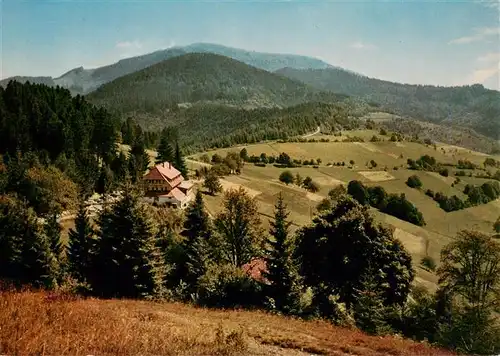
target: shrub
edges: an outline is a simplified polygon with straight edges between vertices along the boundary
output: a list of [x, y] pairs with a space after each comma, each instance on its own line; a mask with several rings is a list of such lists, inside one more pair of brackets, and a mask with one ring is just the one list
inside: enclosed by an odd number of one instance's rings
[[373, 160], [371, 160], [370, 163], [371, 167], [376, 168], [378, 164]]
[[449, 175], [449, 170], [446, 168], [442, 168], [444, 169], [440, 169], [439, 174], [444, 177], [448, 177]]
[[383, 128], [381, 128], [379, 132], [379, 134], [384, 136], [387, 135], [387, 131]]
[[287, 171], [284, 171], [280, 174], [279, 179], [282, 182], [288, 185], [294, 182], [294, 177], [292, 173], [290, 171], [286, 170]]
[[254, 166], [262, 167], [266, 167], [267, 165], [264, 163], [254, 163]]
[[263, 306], [262, 286], [259, 283], [248, 276], [242, 269], [230, 264], [219, 265], [215, 264], [209, 267], [207, 271], [199, 280], [198, 285], [197, 302], [201, 305], [215, 307], [240, 307]]
[[431, 271], [435, 271], [436, 267], [436, 263], [433, 258], [429, 256], [426, 256], [421, 259], [421, 264], [423, 268]]
[[426, 195], [432, 198], [436, 197], [435, 196], [435, 194], [432, 190], [428, 189], [427, 189], [425, 193]]
[[410, 187], [411, 188], [421, 188], [423, 184], [422, 183], [420, 179], [417, 175], [411, 175], [406, 182], [406, 185]]

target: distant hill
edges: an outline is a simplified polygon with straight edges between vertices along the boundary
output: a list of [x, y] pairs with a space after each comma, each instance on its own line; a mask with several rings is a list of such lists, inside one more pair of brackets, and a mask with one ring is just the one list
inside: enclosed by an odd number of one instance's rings
[[283, 76], [250, 66], [242, 62], [223, 56], [210, 53], [193, 53], [175, 57], [134, 73], [121, 77], [101, 87], [87, 96], [89, 100], [95, 104], [103, 106], [121, 114], [142, 113], [157, 115], [176, 109], [180, 103], [188, 106], [196, 103], [214, 103], [239, 106], [248, 108], [265, 107], [285, 107], [311, 101], [332, 102], [343, 100], [346, 96], [320, 91], [300, 82], [292, 80]]
[[58, 85], [68, 89], [74, 94], [86, 94], [96, 89], [100, 86], [120, 77], [140, 70], [174, 57], [190, 53], [212, 53], [226, 56], [267, 71], [274, 71], [286, 67], [302, 69], [324, 69], [332, 66], [318, 59], [310, 57], [295, 55], [266, 53], [250, 51], [213, 44], [203, 43], [198, 43], [182, 47], [175, 47], [121, 60], [116, 63], [94, 69], [75, 68], [57, 78], [45, 77], [12, 77], [0, 81], [0, 86], [5, 86], [10, 80], [27, 81], [54, 86]]
[[275, 72], [322, 90], [326, 90], [361, 98], [382, 108], [402, 115], [425, 121], [430, 121], [443, 124], [450, 124], [468, 126], [483, 134], [496, 139], [500, 139], [500, 92], [487, 89], [480, 85], [456, 87], [438, 87], [434, 86], [401, 84], [367, 77], [337, 68], [317, 69], [309, 69], [303, 70], [291, 68], [285, 68]]

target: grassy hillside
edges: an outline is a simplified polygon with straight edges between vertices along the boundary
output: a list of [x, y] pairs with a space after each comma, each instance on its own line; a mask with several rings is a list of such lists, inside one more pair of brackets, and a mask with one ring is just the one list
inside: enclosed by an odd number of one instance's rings
[[250, 107], [266, 107], [289, 106], [311, 101], [336, 101], [345, 97], [319, 91], [302, 83], [256, 68], [224, 56], [206, 53], [192, 53], [167, 60], [143, 70], [125, 76], [103, 86], [88, 96], [90, 101], [121, 113], [142, 112], [159, 114], [182, 103], [211, 102], [234, 105], [244, 105]]
[[250, 51], [213, 44], [205, 43], [198, 43], [182, 47], [175, 47], [139, 56], [123, 59], [115, 63], [94, 69], [75, 68], [57, 78], [45, 77], [13, 77], [0, 81], [0, 86], [5, 86], [11, 78], [22, 82], [29, 81], [33, 83], [41, 83], [53, 86], [58, 85], [71, 90], [75, 94], [86, 94], [96, 89], [100, 86], [122, 76], [132, 73], [171, 58], [185, 54], [194, 52], [205, 53], [209, 52], [226, 56], [264, 70], [273, 71], [286, 67], [297, 68], [301, 69], [310, 68], [318, 69], [331, 67], [328, 64], [318, 59], [304, 56], [283, 54], [266, 53]]
[[235, 144], [248, 143], [253, 143], [261, 141], [280, 139], [315, 131], [319, 125], [324, 133], [339, 129], [357, 127], [358, 122], [348, 116], [354, 111], [348, 103], [337, 103], [333, 104], [319, 103], [307, 103], [282, 109], [276, 108], [264, 108], [248, 110], [220, 105], [197, 105], [158, 117], [150, 116], [137, 117], [137, 120], [150, 130], [168, 125], [173, 125], [178, 128], [182, 144], [191, 151], [213, 147], [228, 147]]
[[81, 299], [54, 294], [30, 292], [17, 293], [5, 292], [0, 294], [0, 326], [0, 354], [29, 355], [37, 354], [60, 355], [271, 355], [289, 355], [302, 356], [314, 354], [327, 355], [345, 355], [380, 356], [390, 354], [403, 356], [426, 355], [453, 355], [449, 352], [393, 336], [368, 336], [358, 331], [334, 327], [330, 323], [317, 321], [305, 321], [273, 315], [257, 311], [211, 310], [180, 304], [122, 300]]
[[[429, 155], [435, 157], [437, 161], [447, 164], [457, 164], [458, 160], [468, 160], [480, 166], [488, 155], [439, 143], [436, 150], [431, 146], [413, 142], [390, 142], [387, 136], [379, 135], [377, 131], [365, 130], [343, 131], [343, 136], [316, 135], [312, 137], [318, 141], [322, 139], [330, 142], [268, 142], [206, 152], [210, 156], [216, 153], [224, 157], [227, 151], [239, 151], [245, 146], [249, 156], [264, 153], [269, 156], [287, 152], [293, 159], [308, 160], [321, 158], [321, 163], [315, 168], [308, 166], [288, 168], [294, 176], [298, 173], [303, 178], [309, 175], [321, 188], [315, 195], [295, 185], [285, 185], [279, 181], [278, 176], [287, 168], [278, 168], [269, 163], [265, 168], [248, 163], [244, 167], [241, 175], [224, 177], [223, 188], [237, 187], [241, 186], [249, 190], [259, 203], [259, 211], [265, 223], [272, 215], [277, 194], [281, 192], [291, 211], [291, 218], [296, 227], [309, 224], [318, 204], [328, 193], [330, 189], [340, 184], [346, 184], [352, 180], [358, 180], [367, 186], [381, 186], [389, 193], [404, 194], [424, 215], [426, 226], [420, 227], [374, 210], [375, 214], [379, 220], [387, 223], [395, 229], [395, 233], [412, 255], [418, 274], [417, 283], [433, 288], [436, 278], [432, 273], [418, 267], [422, 257], [429, 256], [438, 262], [441, 249], [456, 237], [457, 232], [463, 229], [472, 229], [489, 234], [493, 232], [492, 226], [500, 214], [500, 203], [496, 201], [449, 213], [442, 210], [436, 202], [425, 194], [426, 189], [464, 198], [463, 190], [466, 184], [478, 185], [491, 180], [474, 177], [484, 171], [468, 171], [466, 177], [460, 177], [460, 183], [455, 184], [454, 169], [450, 169], [450, 177], [444, 177], [434, 172], [407, 170], [407, 158], [416, 159], [423, 155]], [[207, 205], [213, 215], [220, 209], [220, 196], [214, 197], [206, 196]], [[415, 174], [419, 176], [424, 187], [420, 190], [410, 188], [406, 184], [408, 177]], [[364, 138], [366, 142], [343, 142], [348, 136]], [[377, 164], [376, 168], [367, 168], [369, 160], [374, 160]], [[368, 142], [373, 135], [379, 138], [380, 142]], [[337, 162], [345, 162], [346, 166], [336, 166]], [[189, 162], [193, 169], [198, 167], [196, 163]], [[193, 157], [201, 157], [201, 153]], [[348, 164], [352, 160], [354, 164]]]
[[457, 87], [443, 87], [402, 84], [370, 78], [337, 68], [300, 70], [291, 68], [286, 68], [277, 71], [277, 73], [302, 82], [322, 90], [328, 90], [338, 93], [359, 97], [402, 115], [409, 116], [416, 119], [435, 122], [469, 126], [486, 135], [495, 139], [500, 139], [500, 92], [487, 89], [480, 85]]

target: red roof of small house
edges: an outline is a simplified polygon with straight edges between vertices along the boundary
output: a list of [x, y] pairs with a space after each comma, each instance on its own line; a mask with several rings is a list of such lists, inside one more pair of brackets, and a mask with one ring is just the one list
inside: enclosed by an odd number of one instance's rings
[[182, 191], [177, 188], [173, 188], [169, 193], [162, 195], [164, 197], [172, 198], [180, 202], [185, 201], [183, 200], [187, 197], [186, 196]]
[[269, 285], [269, 281], [264, 277], [263, 273], [268, 271], [267, 270], [267, 265], [265, 260], [259, 258], [251, 260], [249, 263], [243, 265], [242, 268], [245, 273], [250, 277], [255, 280]]
[[158, 164], [149, 171], [143, 178], [146, 179], [162, 179], [170, 181], [175, 180], [180, 182], [184, 179], [181, 174], [171, 163], [167, 162], [162, 163]]

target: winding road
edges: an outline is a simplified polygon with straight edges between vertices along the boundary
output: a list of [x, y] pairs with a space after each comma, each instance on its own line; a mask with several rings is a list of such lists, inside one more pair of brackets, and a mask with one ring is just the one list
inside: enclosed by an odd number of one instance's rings
[[320, 133], [320, 126], [318, 126], [315, 132], [307, 134], [302, 136], [303, 138], [307, 138], [309, 137], [317, 134]]

